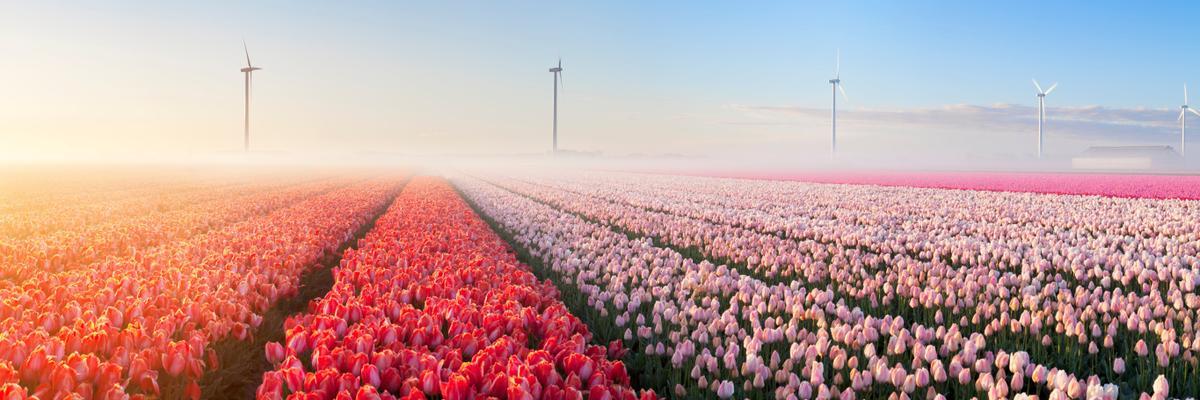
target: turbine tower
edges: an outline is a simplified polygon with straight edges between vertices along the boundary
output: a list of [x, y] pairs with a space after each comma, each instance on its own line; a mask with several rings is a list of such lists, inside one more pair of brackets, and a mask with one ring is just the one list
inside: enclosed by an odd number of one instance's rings
[[559, 58], [557, 66], [549, 69], [549, 72], [553, 73], [554, 78], [553, 93], [553, 106], [552, 145], [552, 153], [557, 153], [558, 148], [557, 143], [557, 110], [558, 90], [562, 83], [561, 75], [563, 70], [561, 62], [561, 58]]
[[1037, 90], [1038, 104], [1038, 138], [1037, 155], [1039, 159], [1043, 157], [1043, 153], [1045, 109], [1045, 105], [1044, 101], [1046, 96], [1052, 92], [1056, 87], [1057, 83], [1052, 84], [1047, 90], [1043, 90], [1038, 82], [1034, 78], [1033, 83]]
[[252, 72], [263, 68], [253, 66], [248, 52], [248, 48], [243, 40], [244, 48], [247, 60], [247, 66], [239, 70], [244, 73], [245, 79], [245, 106], [244, 129], [244, 151], [248, 152], [249, 148], [249, 135], [250, 113], [250, 95], [252, 76]]
[[1180, 150], [1181, 156], [1186, 156], [1186, 125], [1187, 113], [1190, 111], [1200, 117], [1200, 113], [1197, 110], [1189, 108], [1188, 99], [1187, 87], [1185, 83], [1184, 88], [1184, 102], [1181, 107], [1181, 111], [1178, 119], [1181, 125]]
[[843, 97], [848, 101], [848, 97], [845, 92], [841, 84], [840, 75], [840, 50], [838, 50], [835, 69], [835, 77], [828, 81], [832, 86], [832, 127], [831, 150], [831, 154], [836, 154], [837, 150], [837, 135], [836, 131], [837, 123], [837, 100], [837, 93], [840, 91]]

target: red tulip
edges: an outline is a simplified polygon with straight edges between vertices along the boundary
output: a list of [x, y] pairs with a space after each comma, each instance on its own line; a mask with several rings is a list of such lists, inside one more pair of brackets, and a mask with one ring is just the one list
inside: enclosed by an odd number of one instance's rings
[[7, 383], [0, 386], [0, 400], [25, 400], [28, 396], [28, 395], [25, 389], [16, 383]]
[[544, 400], [561, 400], [564, 396], [563, 391], [560, 387], [556, 386], [548, 386], [543, 389], [542, 398]]
[[[381, 378], [382, 385], [381, 388], [389, 392], [399, 393], [404, 380], [396, 367], [389, 367], [383, 371]], [[445, 386], [445, 383], [441, 384]], [[444, 386], [443, 388], [443, 394], [444, 392]]]
[[613, 359], [619, 359], [624, 358], [628, 351], [620, 340], [613, 340], [607, 345], [608, 358]]
[[425, 400], [426, 398], [423, 392], [417, 391], [415, 390], [404, 396], [400, 399], [405, 400]]
[[303, 391], [305, 389], [303, 385], [305, 374], [301, 368], [293, 367], [282, 369], [282, 379], [286, 384], [288, 389], [293, 392]]
[[39, 347], [27, 356], [20, 368], [23, 378], [28, 381], [38, 381], [43, 369], [46, 367], [49, 362], [45, 348]]
[[500, 373], [494, 373], [483, 379], [483, 384], [481, 389], [481, 393], [487, 394], [492, 396], [499, 397], [506, 395], [508, 390], [509, 380], [506, 376]]
[[99, 366], [99, 370], [95, 379], [97, 388], [101, 388], [107, 390], [114, 385], [121, 384], [123, 372], [121, 367], [117, 364], [105, 362]]
[[367, 354], [363, 353], [350, 353], [346, 358], [346, 363], [345, 368], [352, 371], [361, 371], [362, 367], [369, 364], [369, 360]]
[[360, 386], [354, 398], [356, 400], [380, 400], [381, 397], [377, 390], [375, 386]]
[[535, 398], [523, 385], [509, 384], [507, 392], [507, 398], [511, 400], [534, 400]]
[[323, 391], [329, 393], [334, 393], [338, 391], [340, 383], [339, 382], [341, 375], [336, 369], [323, 369], [316, 372], [313, 379], [314, 385], [311, 390]]
[[614, 400], [613, 395], [607, 387], [603, 386], [594, 386], [589, 389], [588, 400]]
[[50, 372], [49, 381], [56, 390], [61, 391], [70, 391], [76, 386], [77, 382], [74, 371], [69, 367], [63, 364], [56, 364], [58, 363], [49, 365]]
[[420, 383], [421, 391], [428, 395], [437, 395], [439, 392], [439, 381], [436, 374], [432, 371], [427, 370], [420, 374]]
[[144, 392], [155, 395], [159, 395], [158, 375], [157, 371], [147, 371], [141, 374], [136, 383], [140, 389]]
[[576, 353], [568, 356], [564, 361], [564, 367], [566, 371], [576, 374], [583, 380], [587, 380], [591, 375], [594, 370], [594, 361], [586, 356]]
[[264, 373], [262, 381], [256, 392], [256, 397], [259, 399], [281, 400], [283, 393], [283, 381], [281, 373], [276, 371], [269, 371]]
[[581, 391], [574, 387], [566, 387], [563, 392], [563, 400], [583, 400], [583, 395]]
[[363, 383], [378, 388], [382, 388], [382, 379], [377, 366], [370, 364], [362, 366], [359, 376], [363, 378]]
[[244, 323], [237, 323], [232, 326], [232, 333], [234, 337], [238, 340], [248, 340], [250, 333], [250, 329], [248, 325]]
[[339, 375], [337, 379], [338, 389], [336, 389], [340, 392], [348, 392], [352, 391], [357, 388], [361, 384], [359, 378], [355, 375], [348, 373], [344, 373]]
[[288, 331], [287, 344], [288, 349], [294, 354], [299, 354], [304, 353], [307, 349], [307, 335], [305, 331], [301, 330]]
[[392, 367], [395, 362], [395, 354], [389, 349], [382, 350], [384, 351], [374, 353], [370, 362], [380, 370], [385, 370], [388, 368]]
[[162, 354], [161, 359], [163, 367], [171, 377], [177, 377], [183, 373], [187, 367], [190, 355], [186, 346], [177, 343], [173, 343], [168, 348], [166, 353]]
[[618, 360], [613, 362], [608, 366], [607, 375], [609, 379], [616, 383], [627, 386], [630, 385], [630, 379], [623, 362]]
[[318, 354], [315, 350], [312, 357], [312, 362], [314, 369], [320, 370], [331, 369], [337, 369], [337, 362], [332, 356], [325, 354]]
[[192, 381], [187, 384], [185, 391], [185, 394], [188, 398], [193, 400], [197, 400], [201, 398], [201, 389], [196, 381]]
[[106, 387], [98, 387], [97, 393], [99, 394], [98, 400], [126, 400], [130, 399], [130, 395], [126, 391], [125, 385], [117, 384], [113, 384]]
[[443, 397], [448, 400], [467, 400], [470, 393], [470, 386], [465, 376], [457, 374], [451, 374], [449, 380], [440, 383], [440, 392]]
[[215, 371], [220, 369], [220, 361], [218, 356], [215, 350], [210, 348], [206, 352], [206, 357], [210, 370]]

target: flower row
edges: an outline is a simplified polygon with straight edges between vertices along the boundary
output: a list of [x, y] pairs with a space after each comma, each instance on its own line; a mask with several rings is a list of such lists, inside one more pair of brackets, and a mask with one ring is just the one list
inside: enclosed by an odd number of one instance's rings
[[[279, 185], [239, 185], [232, 187], [213, 188], [186, 196], [186, 201], [167, 194], [138, 199], [139, 206], [117, 202], [127, 208], [139, 209], [168, 201], [181, 200], [170, 207], [156, 206], [139, 214], [126, 216], [87, 213], [89, 217], [105, 219], [91, 222], [91, 218], [78, 218], [79, 226], [69, 227], [64, 224], [55, 224], [60, 228], [51, 233], [15, 239], [0, 247], [0, 277], [5, 277], [9, 282], [20, 283], [34, 275], [52, 275], [68, 269], [86, 268], [107, 259], [128, 257], [157, 246], [184, 240], [247, 218], [263, 214], [295, 203], [307, 197], [350, 184], [345, 180]], [[42, 224], [65, 216], [48, 217], [44, 215], [19, 217], [35, 219]]]
[[[556, 178], [527, 177], [523, 179], [488, 178], [507, 189], [628, 232], [655, 238], [660, 244], [694, 250], [716, 263], [725, 262], [742, 272], [768, 282], [789, 283], [796, 279], [807, 287], [830, 288], [869, 314], [892, 313], [929, 324], [956, 326], [965, 333], [977, 332], [1004, 340], [1014, 350], [1029, 350], [1037, 361], [1120, 380], [1129, 380], [1147, 388], [1153, 375], [1163, 374], [1182, 381], [1194, 375], [1200, 344], [1198, 329], [1200, 298], [1194, 289], [1200, 275], [1185, 265], [1194, 265], [1195, 253], [1187, 253], [1184, 265], [1117, 265], [1112, 272], [1103, 268], [1049, 268], [1050, 262], [1008, 269], [964, 260], [954, 263], [939, 257], [927, 259], [908, 251], [866, 251], [852, 244], [798, 239], [753, 228], [750, 223], [789, 207], [785, 197], [763, 202], [763, 210], [744, 211], [728, 203], [738, 201], [703, 191], [710, 179], [681, 178], [660, 187], [655, 179], [639, 176], [636, 184], [618, 181], [619, 176]], [[768, 182], [718, 180], [719, 184], [738, 188], [739, 199], [769, 197]], [[1175, 206], [1148, 201], [1087, 199], [1094, 201], [1113, 201], [1185, 213], [1197, 204]], [[784, 183], [832, 198], [841, 198], [837, 192], [859, 188]], [[971, 203], [971, 192], [943, 191], [930, 197], [953, 204]], [[1194, 238], [1162, 234], [1159, 238], [1177, 247], [1194, 246]], [[1138, 365], [1136, 377], [1124, 376], [1110, 367], [1118, 363]], [[886, 189], [889, 195], [905, 202], [920, 202], [900, 189]], [[791, 208], [830, 207], [811, 195], [812, 202], [798, 202]], [[695, 213], [706, 207], [712, 211], [709, 215], [735, 215], [722, 222]], [[1036, 196], [1039, 202], [1068, 202], [1081, 200]], [[1010, 194], [973, 193], [980, 196], [1015, 196]], [[886, 208], [874, 214], [897, 213], [895, 208]], [[1101, 277], [1093, 281], [1085, 278], [1084, 272]], [[1052, 354], [1043, 350], [1052, 345], [1059, 349]], [[858, 205], [847, 208], [869, 211], [867, 206]], [[960, 212], [957, 218], [970, 219], [972, 215]], [[1072, 229], [1067, 226], [1056, 226], [1054, 232]], [[880, 217], [864, 216], [852, 220]]]
[[277, 368], [265, 374], [257, 396], [263, 399], [296, 398], [417, 399], [421, 398], [468, 399], [485, 397], [519, 399], [631, 399], [636, 397], [623, 363], [609, 358], [621, 354], [621, 348], [592, 345], [588, 328], [559, 302], [554, 286], [538, 280], [442, 179], [419, 177], [411, 182], [356, 248], [346, 250], [329, 293], [310, 304], [308, 313], [286, 321], [286, 342], [266, 345], [266, 356]]
[[802, 173], [733, 173], [712, 175], [739, 178], [748, 178], [798, 181], [820, 183], [851, 184], [916, 187], [986, 191], [1023, 192], [1077, 195], [1093, 195], [1128, 198], [1173, 199], [1200, 200], [1200, 177], [1193, 175], [1150, 175], [1114, 174], [979, 172], [890, 172], [870, 171], [854, 172], [840, 171], [820, 172], [811, 171]]
[[8, 241], [78, 231], [97, 224], [111, 224], [125, 218], [176, 210], [240, 192], [244, 193], [329, 178], [331, 174], [320, 174], [314, 180], [314, 174], [283, 170], [223, 170], [219, 168], [206, 169], [202, 172], [167, 168], [148, 170], [141, 167], [136, 171], [125, 168], [88, 168], [68, 167], [61, 170], [42, 168], [0, 171], [0, 235]]
[[321, 258], [335, 250], [375, 215], [398, 190], [399, 179], [384, 176], [347, 185], [332, 185], [281, 207], [264, 207], [228, 225], [147, 249], [132, 256], [108, 258], [81, 268], [70, 268], [55, 274], [36, 274], [17, 285], [0, 288], [0, 387], [6, 399], [33, 396], [51, 398], [68, 395], [110, 398], [199, 396], [198, 379], [208, 371], [219, 367], [210, 345], [221, 339], [247, 339], [262, 321], [262, 314], [280, 298], [296, 291], [300, 277]]
[[[873, 398], [895, 394], [932, 398], [1049, 396], [1053, 398], [1110, 398], [1135, 391], [1165, 399], [1172, 390], [1168, 377], [1138, 370], [1137, 379], [1109, 380], [1107, 376], [1083, 373], [1037, 361], [1031, 351], [988, 332], [968, 330], [956, 324], [928, 324], [903, 314], [916, 314], [906, 303], [868, 309], [830, 285], [806, 285], [796, 281], [771, 283], [729, 267], [689, 257], [672, 248], [613, 226], [601, 223], [492, 184], [502, 178], [487, 175], [487, 181], [464, 176], [454, 179], [469, 199], [525, 249], [544, 263], [548, 274], [567, 287], [563, 299], [602, 337], [618, 337], [634, 351], [634, 372], [659, 377], [656, 386], [678, 397], [810, 398], [814, 397]], [[1054, 342], [1042, 351], [1056, 351]]]

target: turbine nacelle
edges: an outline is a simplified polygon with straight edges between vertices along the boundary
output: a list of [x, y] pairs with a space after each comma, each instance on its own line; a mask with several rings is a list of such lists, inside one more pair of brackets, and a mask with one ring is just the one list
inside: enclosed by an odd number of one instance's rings
[[1032, 80], [1034, 85], [1037, 90], [1037, 97], [1045, 97], [1049, 94], [1054, 91], [1058, 83], [1053, 83], [1047, 90], [1043, 90], [1039, 83], [1038, 83], [1036, 79]]
[[1200, 116], [1200, 111], [1197, 111], [1197, 109], [1193, 109], [1186, 105], [1182, 105], [1184, 106], [1181, 106], [1181, 111], [1179, 115], [1178, 119], [1182, 121], [1186, 116], [1188, 112], [1190, 112], [1198, 116]]
[[240, 69], [240, 72], [250, 72], [263, 69], [260, 67], [245, 67]]
[[557, 66], [547, 70], [555, 75], [555, 79], [559, 86], [563, 86], [562, 72], [564, 70], [562, 66], [561, 57], [558, 61]]
[[1178, 118], [1179, 122], [1183, 122], [1186, 117], [1187, 113], [1190, 112], [1200, 117], [1200, 111], [1198, 111], [1189, 107], [1188, 94], [1187, 86], [1184, 84], [1184, 101], [1182, 106], [1181, 104], [1181, 111]]

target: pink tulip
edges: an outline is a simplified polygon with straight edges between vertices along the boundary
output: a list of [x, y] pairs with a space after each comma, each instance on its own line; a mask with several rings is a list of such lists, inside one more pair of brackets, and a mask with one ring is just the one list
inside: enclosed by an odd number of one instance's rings
[[728, 381], [721, 381], [721, 382], [717, 390], [717, 396], [724, 399], [732, 397], [734, 390], [734, 386], [732, 382]]
[[1162, 375], [1158, 375], [1153, 383], [1153, 390], [1155, 395], [1159, 395], [1165, 397], [1169, 395], [1169, 384], [1166, 378]]
[[1147, 345], [1144, 340], [1140, 339], [1135, 343], [1134, 350], [1139, 356], [1145, 357], [1149, 352]]
[[282, 362], [285, 355], [285, 351], [282, 345], [278, 343], [274, 342], [268, 342], [265, 346], [265, 350], [264, 352], [268, 361], [273, 365], [277, 365]]

